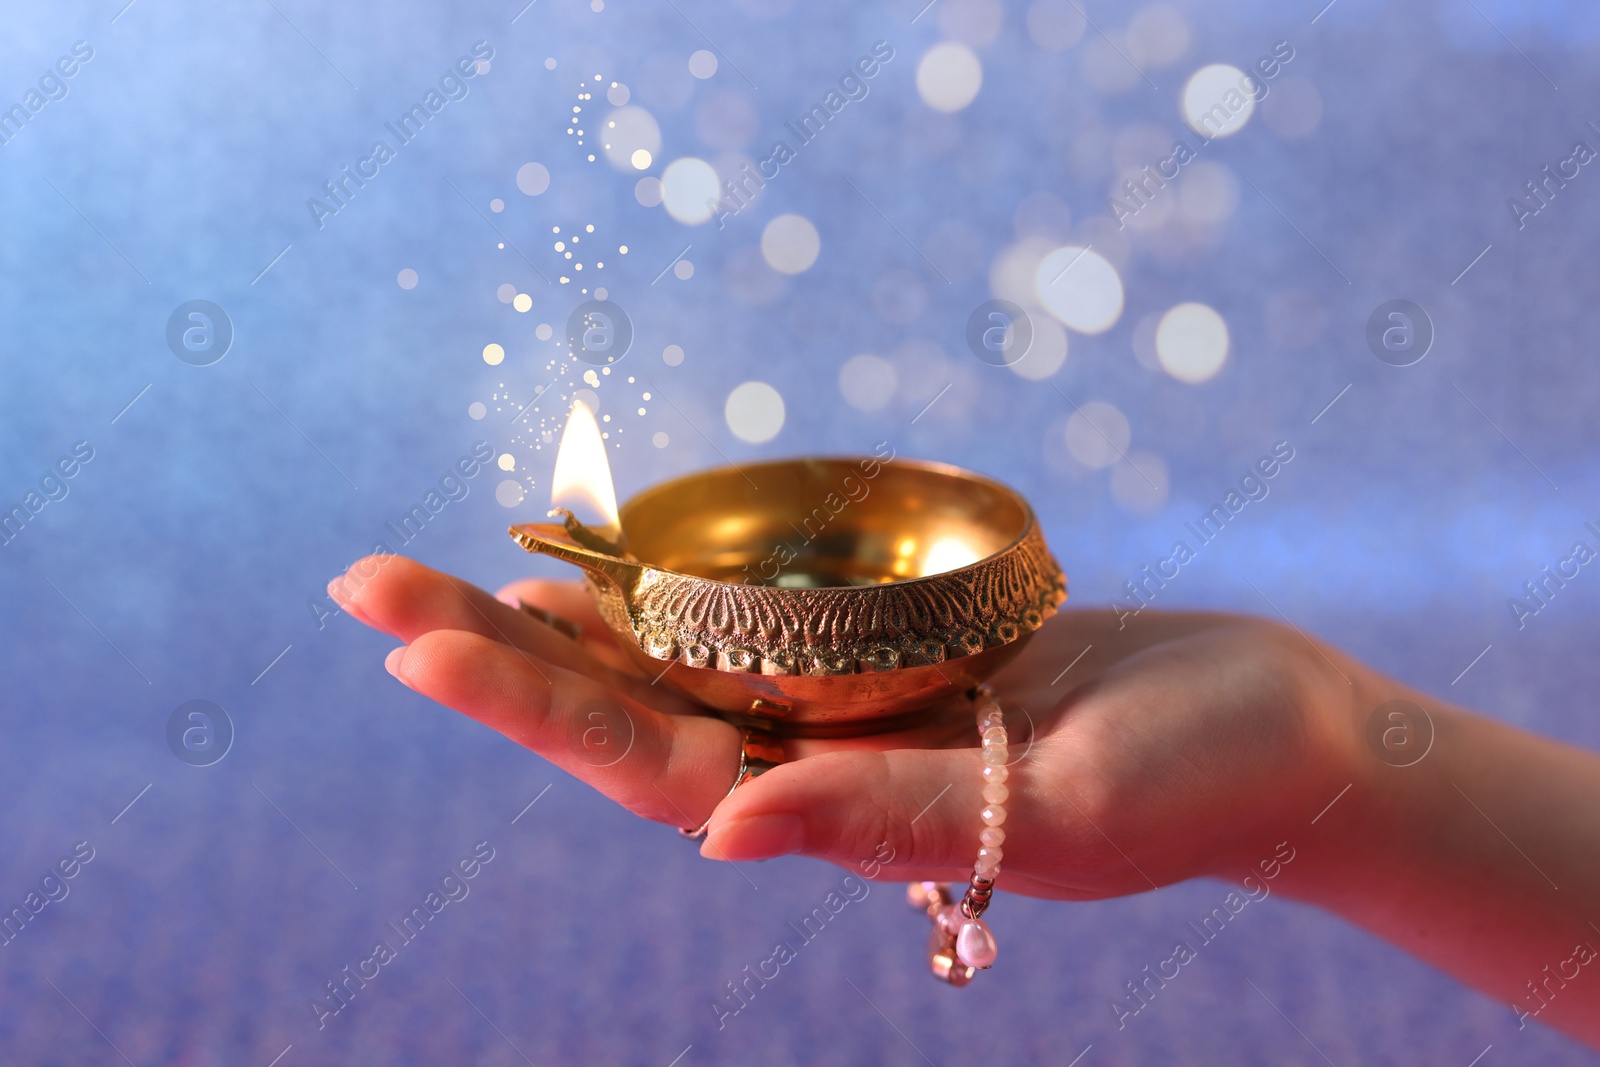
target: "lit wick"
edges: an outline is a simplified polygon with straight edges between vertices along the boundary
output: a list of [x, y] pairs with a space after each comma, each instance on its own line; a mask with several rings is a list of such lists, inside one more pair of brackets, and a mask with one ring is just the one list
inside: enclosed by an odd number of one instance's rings
[[563, 525], [574, 541], [593, 550], [620, 557], [627, 555], [618, 512], [614, 486], [601, 430], [591, 409], [581, 400], [574, 400], [560, 443], [553, 471], [550, 517], [563, 516]]

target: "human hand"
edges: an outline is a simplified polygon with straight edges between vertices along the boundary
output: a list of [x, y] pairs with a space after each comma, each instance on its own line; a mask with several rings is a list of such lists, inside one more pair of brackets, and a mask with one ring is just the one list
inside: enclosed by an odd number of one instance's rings
[[[1350, 780], [1360, 733], [1351, 727], [1364, 668], [1292, 630], [1259, 620], [1218, 615], [1143, 613], [1122, 628], [1112, 611], [1067, 611], [1046, 622], [1017, 658], [990, 680], [1014, 741], [1000, 886], [1009, 891], [1061, 899], [1088, 899], [1136, 892], [1195, 876], [1247, 871]], [[799, 852], [858, 869], [865, 860], [888, 856], [881, 877], [964, 881], [976, 851], [982, 786], [977, 734], [965, 699], [947, 701], [915, 729], [851, 739], [785, 741], [787, 762], [726, 796], [739, 762], [740, 731], [643, 676], [625, 657], [578, 583], [517, 582], [499, 595], [541, 607], [582, 625], [580, 643], [478, 588], [403, 558], [365, 558], [329, 586], [331, 595], [357, 619], [402, 641], [385, 665], [405, 685], [501, 731], [643, 817], [680, 827], [712, 822], [702, 853], [717, 859], [746, 860]]]

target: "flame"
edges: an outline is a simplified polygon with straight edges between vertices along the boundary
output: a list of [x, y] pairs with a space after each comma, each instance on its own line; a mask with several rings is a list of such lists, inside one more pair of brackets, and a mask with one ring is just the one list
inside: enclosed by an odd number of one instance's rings
[[600, 429], [593, 413], [582, 400], [575, 400], [562, 436], [553, 471], [551, 505], [569, 508], [579, 521], [589, 525], [603, 525], [613, 530], [621, 530], [614, 485]]

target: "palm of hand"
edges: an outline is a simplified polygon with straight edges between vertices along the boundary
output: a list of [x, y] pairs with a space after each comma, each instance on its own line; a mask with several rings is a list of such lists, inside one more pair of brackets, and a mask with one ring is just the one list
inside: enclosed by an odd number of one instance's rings
[[[329, 589], [356, 618], [405, 642], [386, 663], [406, 685], [477, 719], [543, 755], [647, 819], [696, 826], [715, 810], [704, 855], [739, 860], [799, 851], [848, 866], [890, 855], [883, 877], [964, 880], [977, 847], [981, 783], [976, 734], [966, 700], [946, 701], [914, 729], [853, 739], [791, 741], [786, 763], [724, 798], [738, 763], [739, 732], [646, 679], [625, 659], [577, 583], [521, 582], [501, 592], [579, 622], [585, 635], [581, 645], [483, 591], [399, 557], [373, 557], [358, 563]], [[1283, 812], [1303, 807], [1325, 793], [1347, 731], [1326, 710], [1330, 659], [1301, 638], [1266, 623], [1226, 616], [1146, 614], [1121, 627], [1113, 613], [1073, 611], [1051, 619], [990, 683], [1007, 715], [1013, 754], [1002, 888], [1031, 895], [1083, 899], [1134, 892], [1251, 862], [1252, 849], [1269, 849]]]

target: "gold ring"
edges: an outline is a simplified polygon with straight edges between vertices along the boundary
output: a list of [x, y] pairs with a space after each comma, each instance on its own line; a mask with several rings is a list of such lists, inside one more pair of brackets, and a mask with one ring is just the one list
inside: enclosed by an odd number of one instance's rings
[[[757, 777], [783, 762], [783, 751], [781, 742], [769, 731], [751, 726], [742, 726], [740, 760], [734, 783], [721, 800], [725, 800], [747, 781]], [[679, 834], [687, 839], [698, 841], [705, 838], [711, 815], [697, 828], [679, 828]]]

